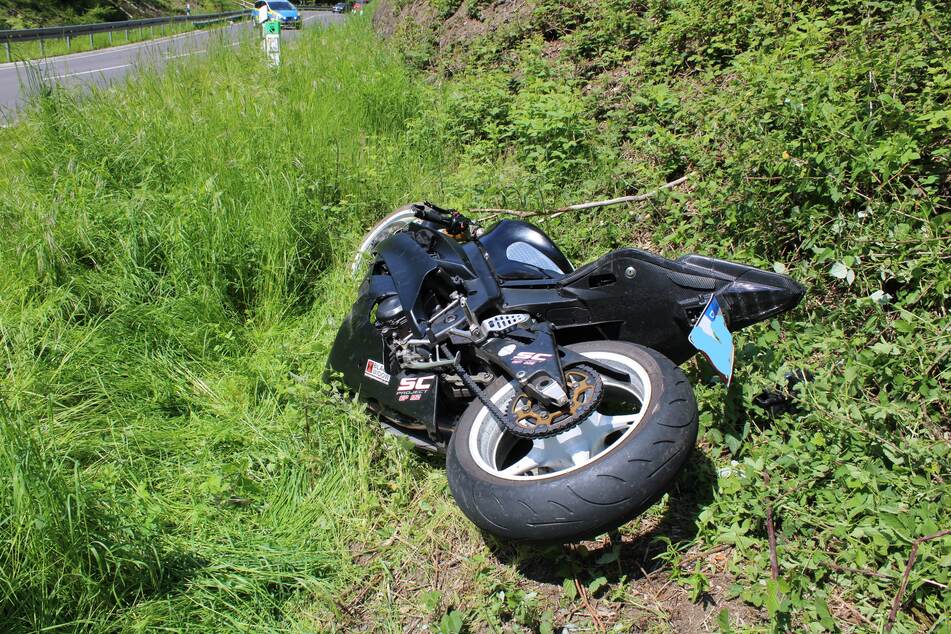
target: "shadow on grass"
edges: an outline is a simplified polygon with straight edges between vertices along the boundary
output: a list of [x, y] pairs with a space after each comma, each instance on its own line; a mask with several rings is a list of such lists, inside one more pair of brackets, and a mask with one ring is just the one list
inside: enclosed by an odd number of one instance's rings
[[206, 558], [190, 552], [165, 552], [162, 557], [162, 577], [149, 597], [154, 599], [171, 597], [179, 594], [184, 590], [211, 565], [211, 561]]
[[567, 578], [589, 568], [591, 576], [603, 576], [612, 583], [625, 575], [629, 581], [645, 577], [656, 570], [669, 567], [667, 561], [661, 557], [671, 547], [675, 548], [692, 540], [698, 534], [697, 517], [713, 499], [717, 476], [715, 466], [702, 451], [695, 449], [683, 471], [679, 475], [670, 490], [663, 515], [656, 521], [649, 515], [632, 521], [650, 529], [635, 536], [601, 541], [593, 546], [589, 541], [584, 549], [568, 549], [558, 546], [535, 546], [504, 542], [487, 533], [483, 533], [486, 544], [500, 562], [515, 567], [521, 575], [538, 582], [559, 585]]

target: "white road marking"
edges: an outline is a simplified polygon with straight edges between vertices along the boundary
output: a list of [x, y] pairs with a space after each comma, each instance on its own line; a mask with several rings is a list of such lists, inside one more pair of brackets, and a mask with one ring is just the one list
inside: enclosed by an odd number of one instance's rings
[[58, 75], [54, 75], [53, 78], [59, 79], [76, 76], [112, 70], [132, 66], [132, 63], [119, 65], [78, 72]]
[[[194, 54], [207, 52], [207, 49], [199, 49], [195, 50], [182, 53], [175, 55], [169, 55], [162, 58], [165, 60], [169, 60], [192, 55]], [[240, 40], [239, 42], [234, 42], [223, 44], [228, 47], [232, 47], [237, 46], [241, 44]]]
[[[126, 50], [146, 47], [170, 41], [191, 37], [198, 39], [214, 32], [212, 31], [194, 31], [141, 41], [107, 47], [93, 51], [81, 52], [26, 61], [17, 61], [0, 64], [0, 71], [14, 68], [19, 65], [23, 65], [30, 62], [47, 66], [62, 60], [70, 61], [86, 59], [106, 54], [112, 54]], [[227, 31], [243, 28], [244, 23], [237, 23], [223, 29]], [[303, 23], [323, 17], [319, 14], [304, 18]], [[59, 75], [59, 77], [67, 77], [71, 75]], [[110, 70], [110, 68], [98, 69], [101, 70]]]
[[107, 47], [93, 51], [80, 52], [25, 61], [18, 61], [0, 64], [0, 71], [30, 62], [38, 62], [48, 64], [54, 63], [62, 59], [72, 60], [85, 59], [105, 54], [109, 54], [160, 43], [188, 37], [200, 38], [211, 31], [195, 31], [174, 35]]
[[[0, 127], [9, 127], [21, 101], [19, 90], [13, 89], [25, 67], [32, 67], [44, 77], [55, 80], [108, 72], [139, 65], [139, 51], [148, 51], [152, 47], [158, 48], [152, 61], [165, 61], [208, 51], [209, 48], [167, 55], [181, 48], [170, 46], [171, 41], [182, 41], [184, 47], [202, 43], [201, 38], [207, 39], [212, 36], [223, 35], [228, 39], [233, 39], [237, 36], [238, 41], [222, 42], [225, 46], [236, 47], [249, 39], [243, 36], [250, 23], [238, 23], [219, 29], [183, 33], [137, 42], [132, 42], [92, 51], [80, 52], [29, 61], [16, 61], [8, 63], [0, 63], [0, 122]], [[113, 54], [119, 58], [102, 62], [131, 60], [126, 63], [82, 71], [68, 72], [70, 65], [75, 68], [76, 62], [99, 56]], [[319, 19], [326, 24], [338, 21], [338, 16], [321, 12], [302, 18], [304, 23]], [[145, 58], [146, 66], [150, 60]]]
[[207, 52], [207, 49], [200, 49], [193, 51], [187, 52], [175, 55], [170, 55], [163, 58], [167, 60], [174, 59], [191, 55], [198, 53]]
[[[65, 74], [53, 75], [53, 78], [58, 79], [99, 72], [103, 72], [131, 66], [134, 64], [132, 63], [119, 65], [72, 73]], [[194, 51], [186, 52], [182, 54], [167, 56], [162, 59], [168, 60], [205, 52], [207, 52], [207, 49], [199, 49]], [[241, 42], [234, 42], [226, 44], [226, 46], [231, 47], [239, 45]]]

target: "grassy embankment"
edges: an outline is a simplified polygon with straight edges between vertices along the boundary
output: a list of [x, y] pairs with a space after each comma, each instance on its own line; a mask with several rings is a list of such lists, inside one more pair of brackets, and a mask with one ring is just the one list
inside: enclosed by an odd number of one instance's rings
[[[714, 595], [721, 623], [818, 629], [882, 627], [913, 539], [948, 526], [948, 295], [951, 282], [947, 258], [948, 64], [929, 51], [920, 23], [886, 12], [884, 35], [871, 38], [859, 16], [804, 23], [722, 54], [750, 24], [720, 26], [721, 49], [663, 54], [693, 42], [678, 31], [718, 22], [685, 9], [633, 24], [610, 2], [589, 13], [588, 33], [566, 40], [577, 59], [609, 60], [622, 36], [632, 79], [612, 93], [553, 58], [536, 32], [561, 19], [550, 6], [478, 43], [451, 80], [435, 87], [410, 73], [360, 22], [304, 36], [278, 72], [269, 74], [249, 50], [215, 53], [207, 65], [175, 66], [162, 76], [144, 74], [107, 98], [45, 97], [17, 126], [1, 131], [0, 213], [4, 224], [0, 308], [5, 374], [0, 400], [0, 626], [9, 630], [67, 624], [89, 628], [344, 628], [366, 621], [394, 631], [419, 625], [548, 628], [568, 621], [589, 624], [586, 602], [619, 628], [682, 629], [684, 615], [654, 583], [661, 577], [694, 598]], [[575, 261], [583, 261], [619, 244], [648, 245], [670, 255], [693, 250], [787, 270], [811, 288], [807, 303], [788, 319], [741, 334], [737, 383], [726, 396], [701, 367], [690, 366], [701, 406], [702, 445], [672, 494], [646, 518], [625, 528], [623, 543], [562, 552], [510, 547], [481, 539], [451, 504], [442, 470], [379, 436], [359, 406], [333, 398], [317, 380], [330, 342], [356, 286], [342, 268], [363, 227], [399, 203], [424, 197], [459, 205], [540, 209], [648, 185], [690, 171], [689, 187], [639, 207], [563, 217], [544, 223]], [[947, 628], [948, 540], [922, 544], [895, 629]], [[768, 420], [750, 401], [792, 367], [809, 367], [817, 378], [801, 392], [802, 412]], [[770, 583], [763, 510], [769, 502], [777, 519], [780, 580]], [[884, 48], [904, 52], [867, 87], [865, 64], [887, 63]], [[716, 59], [680, 76], [669, 72], [693, 56]], [[680, 552], [726, 548], [679, 567]], [[433, 52], [407, 48], [410, 61], [426, 66]], [[739, 13], [757, 26], [778, 17]]]

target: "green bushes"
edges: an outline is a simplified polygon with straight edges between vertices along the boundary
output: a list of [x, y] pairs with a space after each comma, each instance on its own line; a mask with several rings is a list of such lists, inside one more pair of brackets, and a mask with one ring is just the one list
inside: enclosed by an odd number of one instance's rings
[[584, 100], [576, 88], [543, 74], [537, 74], [521, 82], [514, 82], [504, 73], [486, 73], [469, 79], [461, 78], [447, 87], [444, 99], [436, 107], [440, 114], [432, 120], [421, 121], [420, 136], [434, 135], [452, 144], [460, 144], [464, 152], [474, 160], [491, 160], [498, 156], [500, 148], [511, 147], [516, 151], [515, 159], [526, 168], [544, 176], [555, 183], [562, 183], [591, 159], [592, 151], [589, 145], [594, 133], [593, 123], [585, 114]]
[[[766, 610], [780, 627], [830, 629], [829, 603], [846, 598], [872, 623], [881, 625], [912, 540], [948, 525], [948, 355], [951, 350], [948, 309], [951, 270], [948, 259], [951, 140], [951, 92], [946, 51], [951, 37], [949, 14], [940, 4], [897, 1], [798, 3], [538, 3], [531, 20], [465, 43], [447, 42], [447, 98], [436, 110], [466, 153], [451, 189], [471, 195], [476, 206], [535, 209], [628, 193], [689, 173], [686, 189], [634, 210], [611, 208], [545, 223], [574, 260], [587, 260], [608, 247], [645, 242], [672, 255], [693, 250], [790, 272], [809, 288], [805, 304], [787, 320], [741, 335], [740, 376], [721, 411], [721, 388], [707, 387], [705, 373], [697, 373], [706, 451], [720, 465], [738, 461], [732, 476], [720, 479], [717, 499], [700, 515], [700, 542], [735, 546], [736, 595]], [[926, 561], [917, 562], [902, 628], [941, 627], [949, 600], [923, 579], [947, 579], [948, 539], [930, 544]], [[783, 373], [800, 366], [816, 377], [800, 391], [804, 406], [799, 415], [770, 419], [751, 403], [758, 392], [784, 383]], [[781, 519], [781, 593], [758, 584], [768, 576], [761, 511], [770, 499]], [[878, 571], [882, 576], [842, 573], [842, 566]], [[769, 486], [760, 484], [763, 471], [772, 475]]]

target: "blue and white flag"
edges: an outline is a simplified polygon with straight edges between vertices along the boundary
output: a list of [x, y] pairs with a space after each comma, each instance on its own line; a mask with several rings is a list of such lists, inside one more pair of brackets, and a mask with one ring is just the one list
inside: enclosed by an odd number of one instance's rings
[[716, 297], [712, 296], [702, 314], [688, 336], [690, 343], [707, 357], [715, 369], [725, 380], [728, 387], [732, 379], [734, 363], [734, 349], [732, 335], [726, 325], [723, 314]]

